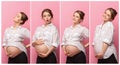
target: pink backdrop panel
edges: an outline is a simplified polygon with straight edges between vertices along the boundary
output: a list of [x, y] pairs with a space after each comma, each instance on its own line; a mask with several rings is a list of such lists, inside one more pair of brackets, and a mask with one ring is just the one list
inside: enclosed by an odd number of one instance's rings
[[[66, 1], [63, 2], [62, 0], [61, 5], [61, 36], [60, 34], [61, 38], [62, 41], [62, 38], [65, 28], [71, 26], [73, 24], [72, 19], [72, 18], [74, 11], [79, 10], [83, 11], [85, 14], [85, 15], [84, 19], [82, 23], [79, 23], [87, 27], [88, 29], [89, 27], [89, 2], [85, 1], [87, 2], [81, 1], [74, 1], [70, 2]], [[61, 55], [60, 53], [61, 59], [61, 63], [65, 63], [66, 61], [66, 56], [65, 56], [62, 48], [60, 49]], [[86, 59], [87, 57], [87, 64], [89, 60], [89, 49], [88, 48], [86, 49], [87, 55]]]
[[118, 15], [119, 14], [118, 10], [120, 10], [118, 8], [119, 4], [118, 6], [119, 3], [116, 1], [111, 2], [105, 1], [107, 2], [99, 1], [101, 2], [97, 1], [95, 2], [90, 2], [90, 60], [89, 58], [91, 64], [92, 63], [97, 63], [97, 59], [95, 57], [94, 50], [92, 46], [93, 39], [96, 26], [99, 24], [103, 23], [103, 19], [102, 16], [106, 9], [111, 7], [115, 9], [116, 9], [116, 10], [118, 13], [117, 15], [113, 21], [114, 27], [115, 27], [114, 42], [115, 46], [117, 50], [117, 55], [120, 55], [118, 53], [119, 49], [118, 51], [119, 47], [119, 43], [118, 45], [119, 41], [119, 36], [118, 38], [119, 34], [119, 31], [118, 33], [119, 29], [118, 30], [119, 26], [119, 22]]
[[[35, 1], [33, 2], [31, 2], [31, 42], [32, 40], [33, 35], [35, 32], [36, 28], [42, 25], [43, 23], [44, 25], [44, 22], [41, 17], [41, 13], [43, 9], [47, 8], [51, 9], [53, 13], [53, 17], [52, 21], [53, 23], [57, 28], [59, 31], [59, 15], [60, 17], [59, 13], [60, 9], [59, 11], [59, 1], [55, 2], [57, 1], [52, 2], [46, 1], [48, 2], [40, 1], [42, 2]], [[31, 61], [29, 62], [33, 63], [36, 63], [36, 59], [37, 55], [34, 48], [32, 46], [31, 48], [31, 53], [30, 58], [31, 56]], [[57, 59], [59, 62], [59, 52], [60, 54], [59, 49], [58, 47], [56, 51], [57, 52], [56, 56], [57, 54]]]
[[[26, 13], [29, 19], [30, 17], [30, 11], [29, 13], [30, 9], [29, 10], [30, 6], [30, 2], [27, 2], [23, 1], [19, 2], [13, 1], [15, 2], [10, 1], [12, 2], [7, 1], [5, 2], [6, 1], [2, 2], [2, 29], [1, 36], [2, 34], [2, 39], [3, 41], [3, 37], [5, 29], [13, 25], [13, 17], [16, 16], [17, 13], [21, 12], [21, 11]], [[2, 57], [1, 55], [2, 59], [2, 63], [7, 63], [8, 62], [7, 57], [5, 53], [3, 48], [1, 49], [2, 51]], [[30, 22], [30, 18], [23, 26], [29, 29], [30, 29], [30, 25], [28, 24], [30, 24], [29, 20]], [[29, 53], [30, 50], [28, 48], [28, 59], [29, 57], [28, 61], [29, 60], [31, 59], [29, 58], [30, 56], [29, 55], [30, 51]], [[25, 41], [25, 43], [28, 43], [30, 41]]]

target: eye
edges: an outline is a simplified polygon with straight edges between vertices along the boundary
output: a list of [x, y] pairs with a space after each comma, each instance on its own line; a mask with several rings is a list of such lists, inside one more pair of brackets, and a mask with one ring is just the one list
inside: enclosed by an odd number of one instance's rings
[[49, 15], [48, 13], [48, 17], [51, 17], [50, 13]]
[[43, 15], [43, 17], [46, 17], [46, 15]]
[[76, 18], [79, 18], [79, 16], [76, 16]]

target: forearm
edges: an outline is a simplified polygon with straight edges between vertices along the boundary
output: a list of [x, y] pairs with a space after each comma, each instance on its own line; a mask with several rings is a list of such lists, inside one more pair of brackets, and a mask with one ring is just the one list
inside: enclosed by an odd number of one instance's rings
[[102, 49], [101, 53], [102, 51], [103, 55], [106, 51], [108, 47], [107, 43], [103, 42]]
[[32, 45], [34, 47], [38, 44], [35, 42], [33, 42]]
[[56, 47], [53, 46], [52, 45], [47, 53], [48, 55], [55, 50]]
[[62, 47], [64, 51], [66, 50], [64, 44]]
[[26, 48], [29, 48], [30, 46], [30, 44], [28, 44], [27, 43]]
[[89, 46], [89, 43], [88, 43], [84, 45], [85, 48]]

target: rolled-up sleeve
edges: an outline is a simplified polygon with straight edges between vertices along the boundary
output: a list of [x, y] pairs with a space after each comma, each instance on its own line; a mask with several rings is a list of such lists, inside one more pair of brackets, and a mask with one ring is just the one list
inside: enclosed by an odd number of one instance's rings
[[88, 38], [89, 36], [89, 31], [85, 26], [83, 29], [82, 35], [84, 38]]
[[2, 47], [5, 47], [7, 43], [6, 35], [7, 33], [6, 34], [7, 30], [5, 30], [3, 38], [3, 42]]
[[23, 33], [24, 33], [25, 38], [31, 39], [30, 38], [30, 31], [27, 29], [25, 29]]
[[52, 39], [53, 41], [52, 46], [57, 47], [58, 47], [59, 43], [59, 34], [57, 29], [55, 29], [55, 30], [52, 37], [54, 37]]
[[62, 45], [61, 43], [62, 46], [65, 45], [66, 41], [65, 35], [66, 31], [65, 29], [62, 39]]
[[112, 24], [110, 23], [105, 26], [104, 27], [102, 33], [103, 31], [103, 36], [102, 41], [108, 44], [109, 45], [111, 45], [111, 43], [113, 39], [114, 32], [114, 28]]

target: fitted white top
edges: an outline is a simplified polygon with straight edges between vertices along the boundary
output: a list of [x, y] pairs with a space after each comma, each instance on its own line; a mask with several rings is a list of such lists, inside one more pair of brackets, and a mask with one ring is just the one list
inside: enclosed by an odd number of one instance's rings
[[51, 23], [47, 25], [45, 25], [47, 26], [43, 25], [37, 28], [33, 37], [33, 41], [31, 42], [35, 42], [37, 39], [41, 39], [45, 42], [44, 43], [48, 48], [48, 50], [51, 46], [58, 47], [59, 43], [59, 37], [57, 28]]
[[82, 26], [79, 24], [78, 23], [75, 27], [71, 26], [65, 29], [64, 34], [62, 40], [62, 45], [72, 45], [77, 47], [77, 48], [85, 53], [85, 49], [83, 43], [82, 42], [84, 38], [88, 38], [89, 36], [89, 32], [87, 28]]
[[28, 39], [30, 38], [30, 33], [28, 29], [20, 26], [18, 26], [15, 30], [13, 26], [12, 26], [8, 28], [7, 28], [4, 33], [3, 46], [9, 47], [7, 46], [14, 46], [18, 48], [22, 51], [24, 51], [27, 55], [27, 52], [25, 46], [23, 42], [25, 38], [29, 38]]
[[103, 57], [105, 59], [109, 57], [113, 54], [115, 55], [116, 59], [117, 59], [116, 51], [113, 40], [114, 34], [114, 27], [112, 23], [113, 22], [107, 22], [103, 25], [99, 25], [96, 27], [94, 39], [93, 43], [96, 54], [100, 52], [102, 50], [102, 46], [103, 42], [104, 42], [108, 44], [108, 47]]

